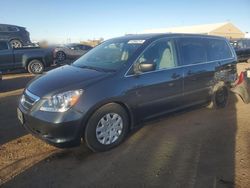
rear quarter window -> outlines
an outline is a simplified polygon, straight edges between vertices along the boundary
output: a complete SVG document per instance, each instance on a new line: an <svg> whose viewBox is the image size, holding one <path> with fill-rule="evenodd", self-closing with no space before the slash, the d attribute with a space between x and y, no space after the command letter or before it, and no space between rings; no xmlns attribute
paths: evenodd
<svg viewBox="0 0 250 188"><path fill-rule="evenodd" d="M214 61L224 59L228 59L233 57L233 55L230 48L228 44L225 40L217 39L206 39L207 43L207 47L208 61Z"/></svg>
<svg viewBox="0 0 250 188"><path fill-rule="evenodd" d="M16 27L12 26L8 26L8 31L11 32L17 32L19 29Z"/></svg>
<svg viewBox="0 0 250 188"><path fill-rule="evenodd" d="M194 37L192 38L182 38L178 40L179 47L182 61L182 65L197 64L202 63L219 60L228 59L233 57L233 55L231 49L226 41L227 40L212 38L202 38Z"/></svg>

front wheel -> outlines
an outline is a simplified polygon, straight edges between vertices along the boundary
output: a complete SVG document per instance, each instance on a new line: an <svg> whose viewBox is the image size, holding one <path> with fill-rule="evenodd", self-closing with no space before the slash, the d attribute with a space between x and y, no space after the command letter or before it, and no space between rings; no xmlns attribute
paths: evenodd
<svg viewBox="0 0 250 188"><path fill-rule="evenodd" d="M85 131L84 138L88 147L92 150L96 152L100 152L109 150L120 144L124 139L125 138L128 131L129 123L129 119L126 111L119 105L114 103L110 103L110 104L105 105L100 108L92 115L87 124Z"/></svg>
<svg viewBox="0 0 250 188"><path fill-rule="evenodd" d="M33 61L29 62L28 67L28 72L32 74L42 74L44 70L44 66L43 63L39 60L31 60Z"/></svg>

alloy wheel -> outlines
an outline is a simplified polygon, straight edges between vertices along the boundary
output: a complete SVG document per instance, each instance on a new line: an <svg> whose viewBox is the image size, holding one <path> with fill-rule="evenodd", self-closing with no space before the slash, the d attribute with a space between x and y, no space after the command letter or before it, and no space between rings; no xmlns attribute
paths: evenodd
<svg viewBox="0 0 250 188"><path fill-rule="evenodd" d="M66 58L66 56L64 52L60 51L56 53L56 59L59 61L64 61Z"/></svg>
<svg viewBox="0 0 250 188"><path fill-rule="evenodd" d="M31 67L32 72L36 73L40 73L42 71L43 67L41 64L42 63L32 63L30 69Z"/></svg>

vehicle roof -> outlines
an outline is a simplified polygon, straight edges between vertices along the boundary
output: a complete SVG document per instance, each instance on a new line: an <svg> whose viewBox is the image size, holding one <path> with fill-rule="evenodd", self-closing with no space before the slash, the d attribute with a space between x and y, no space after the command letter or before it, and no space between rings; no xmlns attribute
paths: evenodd
<svg viewBox="0 0 250 188"><path fill-rule="evenodd" d="M69 43L64 45L67 45L65 46L78 45L88 46L92 47L90 45L78 43Z"/></svg>
<svg viewBox="0 0 250 188"><path fill-rule="evenodd" d="M0 24L0 25L5 26L10 26L22 28L24 28L26 27L14 25L8 24Z"/></svg>
<svg viewBox="0 0 250 188"><path fill-rule="evenodd" d="M194 34L177 33L155 33L151 34L130 34L120 37L114 38L116 39L139 40L143 40L158 39L166 37L184 37L182 36L191 37L200 37L211 38L226 39L226 38L218 36L210 35Z"/></svg>

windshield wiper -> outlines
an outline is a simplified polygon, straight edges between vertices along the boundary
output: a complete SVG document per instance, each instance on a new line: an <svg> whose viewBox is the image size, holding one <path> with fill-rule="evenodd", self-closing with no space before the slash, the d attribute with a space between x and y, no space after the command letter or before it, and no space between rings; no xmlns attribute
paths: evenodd
<svg viewBox="0 0 250 188"><path fill-rule="evenodd" d="M79 66L80 68L84 68L98 71L107 72L114 72L117 70L111 69L105 69L98 67L96 67L84 65L83 66Z"/></svg>

